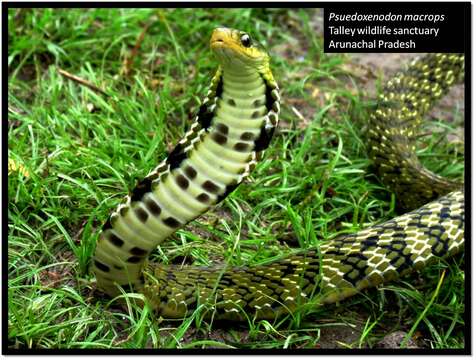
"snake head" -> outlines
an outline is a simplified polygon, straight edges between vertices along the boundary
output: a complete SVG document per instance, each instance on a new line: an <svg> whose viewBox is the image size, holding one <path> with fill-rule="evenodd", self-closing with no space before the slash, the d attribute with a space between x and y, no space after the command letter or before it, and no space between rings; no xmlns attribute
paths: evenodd
<svg viewBox="0 0 476 360"><path fill-rule="evenodd" d="M210 43L210 47L220 63L225 68L230 68L238 70L242 69L245 70L249 69L262 71L267 69L269 65L269 56L263 47L252 39L250 35L242 31L234 29L219 27L214 30L211 36Z"/></svg>

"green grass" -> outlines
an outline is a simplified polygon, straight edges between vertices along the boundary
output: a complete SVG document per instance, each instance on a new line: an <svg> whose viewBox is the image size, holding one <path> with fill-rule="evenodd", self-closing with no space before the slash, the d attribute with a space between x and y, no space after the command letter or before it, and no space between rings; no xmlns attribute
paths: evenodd
<svg viewBox="0 0 476 360"><path fill-rule="evenodd" d="M155 260L170 263L250 265L263 263L288 252L291 247L311 247L340 233L352 232L395 216L393 195L380 185L370 171L360 130L372 105L346 65L352 61L347 55L325 54L315 26L319 23L317 10L228 9L224 10L126 10L114 9L48 10L10 9L8 15L9 37L9 95L8 112L9 160L15 162L17 169L10 171L8 179L9 212L8 253L8 345L11 349L42 348L318 348L337 345L346 348L374 347L389 333L402 330L425 348L464 348L464 259L460 256L434 265L396 282L354 297L342 303L321 307L304 307L291 318L226 324L202 319L200 310L180 322L157 319L137 302L141 295L125 295L126 308L119 307L118 302L96 296L94 279L87 270L100 226L137 181L162 160L188 127L216 66L207 47L210 31L218 25L239 28L256 36L271 51L273 70L283 92L281 126L266 155L249 180L221 204L180 231L154 255ZM440 141L446 135L436 134L426 137L418 152L427 166L444 175L458 177L463 171L461 146ZM120 73L145 25L149 25L128 77ZM104 89L107 96L60 76L59 67ZM446 134L455 132L464 121L456 108L456 122L436 121L437 126Z"/></svg>

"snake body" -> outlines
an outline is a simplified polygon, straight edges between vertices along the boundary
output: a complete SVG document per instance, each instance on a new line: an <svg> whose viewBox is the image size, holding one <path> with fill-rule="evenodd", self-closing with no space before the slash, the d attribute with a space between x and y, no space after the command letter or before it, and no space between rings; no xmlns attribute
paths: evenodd
<svg viewBox="0 0 476 360"><path fill-rule="evenodd" d="M434 106L435 102L448 92L449 88L457 82L461 81L464 75L464 56L459 54L429 54L410 64L406 70L393 77L385 86L379 97L377 109L370 116L368 139L369 149L368 153L376 168L377 175L396 195L397 202L401 210L409 210L417 208L438 197L446 194L451 191L462 188L462 183L442 177L424 168L417 157L415 139L424 115Z"/></svg>
<svg viewBox="0 0 476 360"><path fill-rule="evenodd" d="M339 301L353 295L366 288L378 285L423 267L436 259L452 255L463 249L464 241L464 197L462 192L456 191L418 209L383 223L352 234L338 237L321 245L319 250L302 251L269 264L251 267L218 268L151 264L148 270L148 283L144 291L147 297L161 316L168 318L179 318L190 314L200 304L212 304L214 317L228 319L265 318L272 319L276 316L291 313L299 306L317 305Z"/></svg>
<svg viewBox="0 0 476 360"><path fill-rule="evenodd" d="M451 255L461 250L464 243L464 193L458 189L450 193L457 186L448 181L441 193L446 195L415 210L378 225L322 243L318 249L298 251L279 260L253 267L207 267L148 264L146 260L151 251L179 227L194 219L232 192L252 170L270 141L278 121L279 107L278 87L271 72L267 53L244 32L219 27L213 31L210 45L220 64L209 91L190 130L163 162L135 187L124 203L113 213L100 234L92 266L100 289L113 296L121 293L118 286L143 293L156 313L166 318L182 318L203 305L215 318L242 319L249 317L272 318L285 313L291 313L299 306L311 306L338 301L369 287L378 285L426 265L433 260ZM387 177L387 183L395 183L392 179L398 175L408 183L408 177L418 177L426 171L412 157L412 144L406 146L403 154L397 139L411 137L421 116L452 82L444 72L457 66L455 61L437 70L425 71L436 63L431 58L417 64L394 85L390 82L382 99L382 106L371 119L371 157L376 161L377 169ZM414 83L429 75L431 83L443 73L444 85L424 91ZM398 98L406 104L408 109L398 110L398 105L387 104ZM439 177L432 174L426 177L428 184ZM408 132L403 125L407 119L411 126Z"/></svg>
<svg viewBox="0 0 476 360"><path fill-rule="evenodd" d="M212 33L210 46L220 61L220 66L212 80L210 89L199 110L195 120L190 129L166 159L135 187L126 201L111 216L104 226L99 238L93 263L93 269L97 276L98 286L111 295L120 293L115 283L126 287L130 285L137 290L143 287L144 281L142 274L145 259L160 243L179 228L197 217L232 192L254 168L263 150L267 148L277 124L280 107L278 87L269 68L269 57L261 48L253 44L248 34L235 30L219 28Z"/></svg>

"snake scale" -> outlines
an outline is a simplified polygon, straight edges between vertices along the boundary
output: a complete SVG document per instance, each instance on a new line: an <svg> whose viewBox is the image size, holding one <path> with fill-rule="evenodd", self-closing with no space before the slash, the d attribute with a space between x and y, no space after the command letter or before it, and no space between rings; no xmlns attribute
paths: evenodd
<svg viewBox="0 0 476 360"><path fill-rule="evenodd" d="M166 318L179 318L189 315L200 306L205 306L215 318L244 319L249 317L270 318L293 312L298 306L323 304L339 301L368 287L375 286L420 268L437 258L443 258L462 250L464 243L464 195L459 184L444 179L423 168L414 154L414 144L411 139L422 116L449 87L462 76L464 57L456 55L431 55L410 66L409 70L390 81L382 93L378 107L370 119L370 153L384 182L398 188L397 195L404 198L404 206L413 205L412 194L419 193L416 203L442 195L439 199L391 220L350 235L339 236L322 244L318 249L302 250L264 265L249 267L209 267L150 264L146 261L150 253L173 232L217 204L236 188L251 172L269 144L278 122L280 96L278 86L272 75L266 51L247 34L234 29L218 28L212 32L210 47L219 62L219 67L193 124L166 159L137 184L125 201L110 217L100 233L93 261L93 268L99 288L111 296L121 294L118 284L128 291L141 291L157 314Z"/></svg>

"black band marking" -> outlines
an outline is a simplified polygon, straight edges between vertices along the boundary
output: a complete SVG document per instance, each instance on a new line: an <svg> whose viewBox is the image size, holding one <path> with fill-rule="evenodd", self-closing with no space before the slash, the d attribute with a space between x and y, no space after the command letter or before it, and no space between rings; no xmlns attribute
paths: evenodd
<svg viewBox="0 0 476 360"><path fill-rule="evenodd" d="M189 181L181 174L177 174L175 178L176 182L181 189L185 190L187 189L189 185Z"/></svg>
<svg viewBox="0 0 476 360"><path fill-rule="evenodd" d="M208 204L208 203L210 200L210 199L209 195L205 193L202 193L200 194L195 198L199 201L203 203Z"/></svg>
<svg viewBox="0 0 476 360"><path fill-rule="evenodd" d="M229 129L227 125L220 123L219 123L215 125L216 130L224 135L228 135Z"/></svg>
<svg viewBox="0 0 476 360"><path fill-rule="evenodd" d="M151 191L152 181L153 180L149 178L145 178L137 183L136 187L132 190L131 196L131 200L132 202L136 201L140 201L144 195L146 193Z"/></svg>
<svg viewBox="0 0 476 360"><path fill-rule="evenodd" d="M214 113L209 111L209 108L205 105L201 105L198 112L197 116L198 118L197 120L203 129L207 129L210 127L214 114Z"/></svg>
<svg viewBox="0 0 476 360"><path fill-rule="evenodd" d="M206 130L210 127L212 120L214 116L214 112L210 111L210 109L206 104L202 104L199 109L197 116L197 121L201 126L201 128ZM220 75L215 91L215 97L221 99L222 95L223 87L223 80L221 76Z"/></svg>
<svg viewBox="0 0 476 360"><path fill-rule="evenodd" d="M211 134L212 141L213 139L217 144L222 145L226 144L227 140L227 137L217 132L215 132Z"/></svg>
<svg viewBox="0 0 476 360"><path fill-rule="evenodd" d="M110 217L108 217L102 228L103 233L104 231L109 229L112 228L111 220Z"/></svg>
<svg viewBox="0 0 476 360"><path fill-rule="evenodd" d="M228 99L228 101L227 101L229 105L234 107L235 105L236 107L236 102L232 99Z"/></svg>
<svg viewBox="0 0 476 360"><path fill-rule="evenodd" d="M251 118L256 119L260 117L261 115L261 111L254 111L251 116Z"/></svg>
<svg viewBox="0 0 476 360"><path fill-rule="evenodd" d="M161 209L159 205L153 200L150 198L149 198L144 201L145 205L152 215L156 216L160 215L161 211Z"/></svg>
<svg viewBox="0 0 476 360"><path fill-rule="evenodd" d="M115 246L118 247L122 247L124 243L124 241L114 234L110 233L108 237L109 241Z"/></svg>
<svg viewBox="0 0 476 360"><path fill-rule="evenodd" d="M233 149L239 152L248 152L249 150L249 145L247 143L237 142L233 147Z"/></svg>
<svg viewBox="0 0 476 360"><path fill-rule="evenodd" d="M223 77L221 74L220 77L216 87L215 94L216 97L221 99L222 98L223 86Z"/></svg>
<svg viewBox="0 0 476 360"><path fill-rule="evenodd" d="M172 217L169 217L162 220L164 224L172 228L176 228L180 226L180 222L176 219Z"/></svg>
<svg viewBox="0 0 476 360"><path fill-rule="evenodd" d="M265 95L266 99L266 108L268 113L273 109L273 105L276 100L273 97L272 92L275 88L276 87L271 87L263 76L261 75L263 81L266 87Z"/></svg>
<svg viewBox="0 0 476 360"><path fill-rule="evenodd" d="M136 215L141 222L144 223L147 221L149 215L148 214L145 210L140 207L136 207L134 210Z"/></svg>
<svg viewBox="0 0 476 360"><path fill-rule="evenodd" d="M134 247L130 249L130 253L133 255L138 256L143 256L147 255L148 252L145 250L141 248L137 247Z"/></svg>
<svg viewBox="0 0 476 360"><path fill-rule="evenodd" d="M142 257L134 256L127 258L127 262L132 263L138 263L142 261Z"/></svg>
<svg viewBox="0 0 476 360"><path fill-rule="evenodd" d="M241 134L240 139L244 141L250 141L254 139L254 134L250 132L245 132Z"/></svg>
<svg viewBox="0 0 476 360"><path fill-rule="evenodd" d="M104 272L109 272L110 270L110 268L106 265L96 260L94 260L94 263L96 267L100 270Z"/></svg>
<svg viewBox="0 0 476 360"><path fill-rule="evenodd" d="M187 155L184 151L183 145L179 143L180 144L177 144L173 151L169 154L166 161L170 166L170 170L174 169L179 167L183 160L187 159Z"/></svg>
<svg viewBox="0 0 476 360"><path fill-rule="evenodd" d="M197 172L193 167L189 166L186 166L184 170L185 174L187 175L190 180L192 180L197 176Z"/></svg>
<svg viewBox="0 0 476 360"><path fill-rule="evenodd" d="M260 99L258 99L254 101L252 105L253 107L257 108L263 105L264 105L262 100Z"/></svg>
<svg viewBox="0 0 476 360"><path fill-rule="evenodd" d="M257 152L261 151L267 148L268 147L270 143L274 133L275 127L273 127L266 129L266 128L265 124L261 129L259 137L254 141L254 150Z"/></svg>
<svg viewBox="0 0 476 360"><path fill-rule="evenodd" d="M239 186L239 183L234 183L227 185L224 193L218 196L216 202L217 204L223 200L225 198Z"/></svg>
<svg viewBox="0 0 476 360"><path fill-rule="evenodd" d="M211 193L217 193L220 189L216 184L211 181L207 180L202 184L202 188L208 192Z"/></svg>

